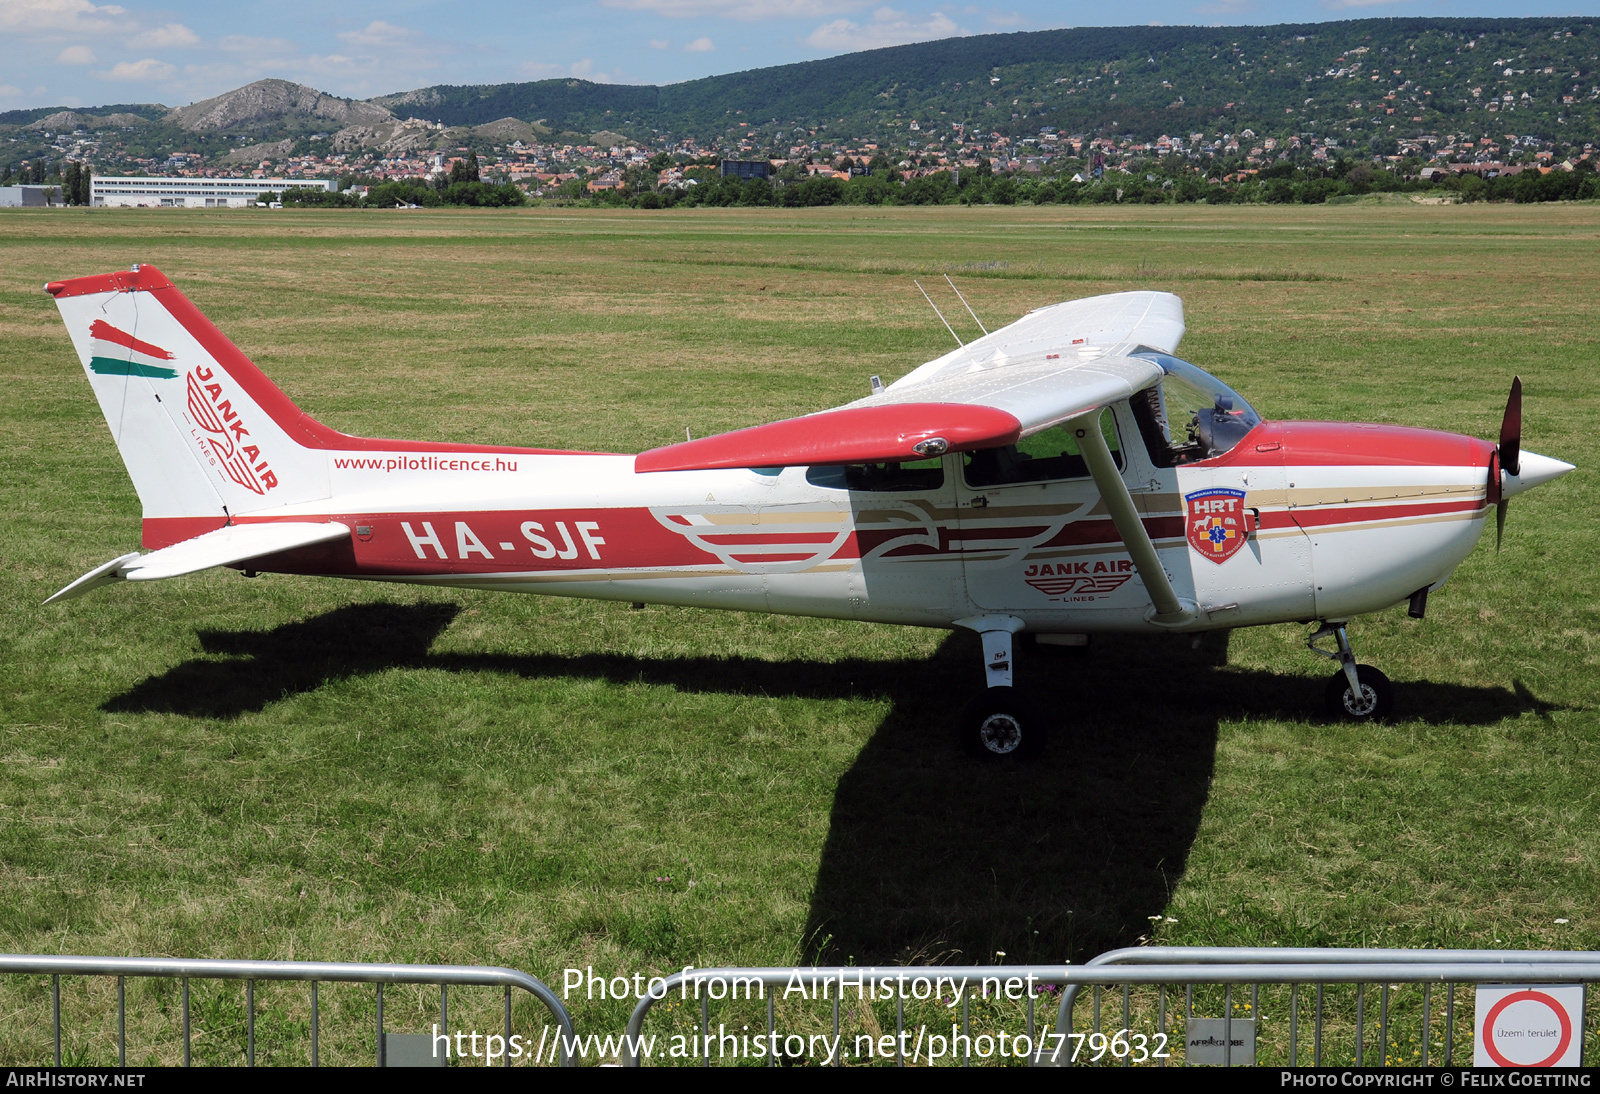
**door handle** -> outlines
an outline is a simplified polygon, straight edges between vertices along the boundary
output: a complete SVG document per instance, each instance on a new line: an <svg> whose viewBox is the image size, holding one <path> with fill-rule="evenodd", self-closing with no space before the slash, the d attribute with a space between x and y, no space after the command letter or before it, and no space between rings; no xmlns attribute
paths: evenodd
<svg viewBox="0 0 1600 1094"><path fill-rule="evenodd" d="M982 495L972 498L970 504L972 508L981 509L987 507L989 503L987 497Z"/></svg>

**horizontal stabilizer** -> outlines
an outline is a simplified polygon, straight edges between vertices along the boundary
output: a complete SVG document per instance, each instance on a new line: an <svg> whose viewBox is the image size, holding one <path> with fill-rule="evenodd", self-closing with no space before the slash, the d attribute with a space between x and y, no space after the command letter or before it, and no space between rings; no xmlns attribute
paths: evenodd
<svg viewBox="0 0 1600 1094"><path fill-rule="evenodd" d="M111 560L93 569L48 598L44 603L76 598L100 587L123 579L121 568L139 559L141 555L136 551Z"/></svg>
<svg viewBox="0 0 1600 1094"><path fill-rule="evenodd" d="M155 580L183 575L214 567L233 564L295 548L339 540L349 536L350 528L342 523L264 522L228 526L147 554L128 554L97 567L47 599L46 603L78 597L94 589L119 580Z"/></svg>
<svg viewBox="0 0 1600 1094"><path fill-rule="evenodd" d="M966 451L1015 443L1021 433L1021 423L1012 413L980 405L923 402L842 408L650 450L636 457L635 471L644 472L796 466L800 465L915 461L953 451Z"/></svg>

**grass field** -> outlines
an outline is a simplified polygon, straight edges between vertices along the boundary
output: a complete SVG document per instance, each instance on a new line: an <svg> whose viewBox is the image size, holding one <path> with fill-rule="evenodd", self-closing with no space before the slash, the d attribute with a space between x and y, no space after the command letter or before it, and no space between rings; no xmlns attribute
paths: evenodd
<svg viewBox="0 0 1600 1094"><path fill-rule="evenodd" d="M1600 948L1600 528L1599 205L1462 207L1041 208L449 213L9 211L0 219L0 507L6 522L0 584L0 950L497 963L559 982L566 966L626 974L735 963L1078 960L1149 935L1175 943ZM1390 421L1495 436L1513 372L1526 383L1525 447L1578 464L1580 470L1513 503L1503 553L1483 543L1416 623L1400 607L1352 626L1358 653L1394 678L1402 720L1378 729L1329 724L1319 715L1326 670L1291 625L1188 640L1104 640L1089 659L1025 659L1020 671L1049 694L1074 739L1029 768L982 766L957 752L946 724L981 675L974 637L849 623L213 573L41 607L51 591L138 543L139 507L43 282L153 262L311 415L354 434L629 451L839 404L945 350L949 339L910 280L950 272L991 328L1046 302L1135 287L1176 291L1188 308L1184 355L1241 389L1269 417ZM49 1040L47 987L0 983L0 1064L42 1062ZM149 988L133 1058L172 1059L170 998ZM237 1060L237 1004L216 995L202 1059ZM627 1005L572 1001L582 1029L621 1029ZM265 1004L286 1031L302 1019L285 988ZM74 1043L80 1059L105 1059L86 1031Z"/></svg>

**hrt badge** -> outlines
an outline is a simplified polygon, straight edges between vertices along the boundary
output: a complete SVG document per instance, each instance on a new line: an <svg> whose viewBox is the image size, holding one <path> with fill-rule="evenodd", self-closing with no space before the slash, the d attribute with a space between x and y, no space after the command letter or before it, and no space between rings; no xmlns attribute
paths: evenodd
<svg viewBox="0 0 1600 1094"><path fill-rule="evenodd" d="M1244 505L1245 490L1218 487L1185 495L1187 540L1194 550L1214 563L1220 564L1235 554L1248 539L1247 512Z"/></svg>

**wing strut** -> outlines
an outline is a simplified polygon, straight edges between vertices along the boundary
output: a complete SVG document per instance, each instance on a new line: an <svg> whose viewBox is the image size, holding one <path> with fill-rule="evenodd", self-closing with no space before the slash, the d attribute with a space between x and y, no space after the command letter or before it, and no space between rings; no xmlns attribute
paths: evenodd
<svg viewBox="0 0 1600 1094"><path fill-rule="evenodd" d="M1101 410L1097 410L1070 420L1068 424L1072 430L1102 498L1154 605L1155 615L1146 617L1152 622L1167 626L1176 626L1192 621L1196 616L1196 608L1181 601L1174 591L1101 432L1099 421Z"/></svg>

